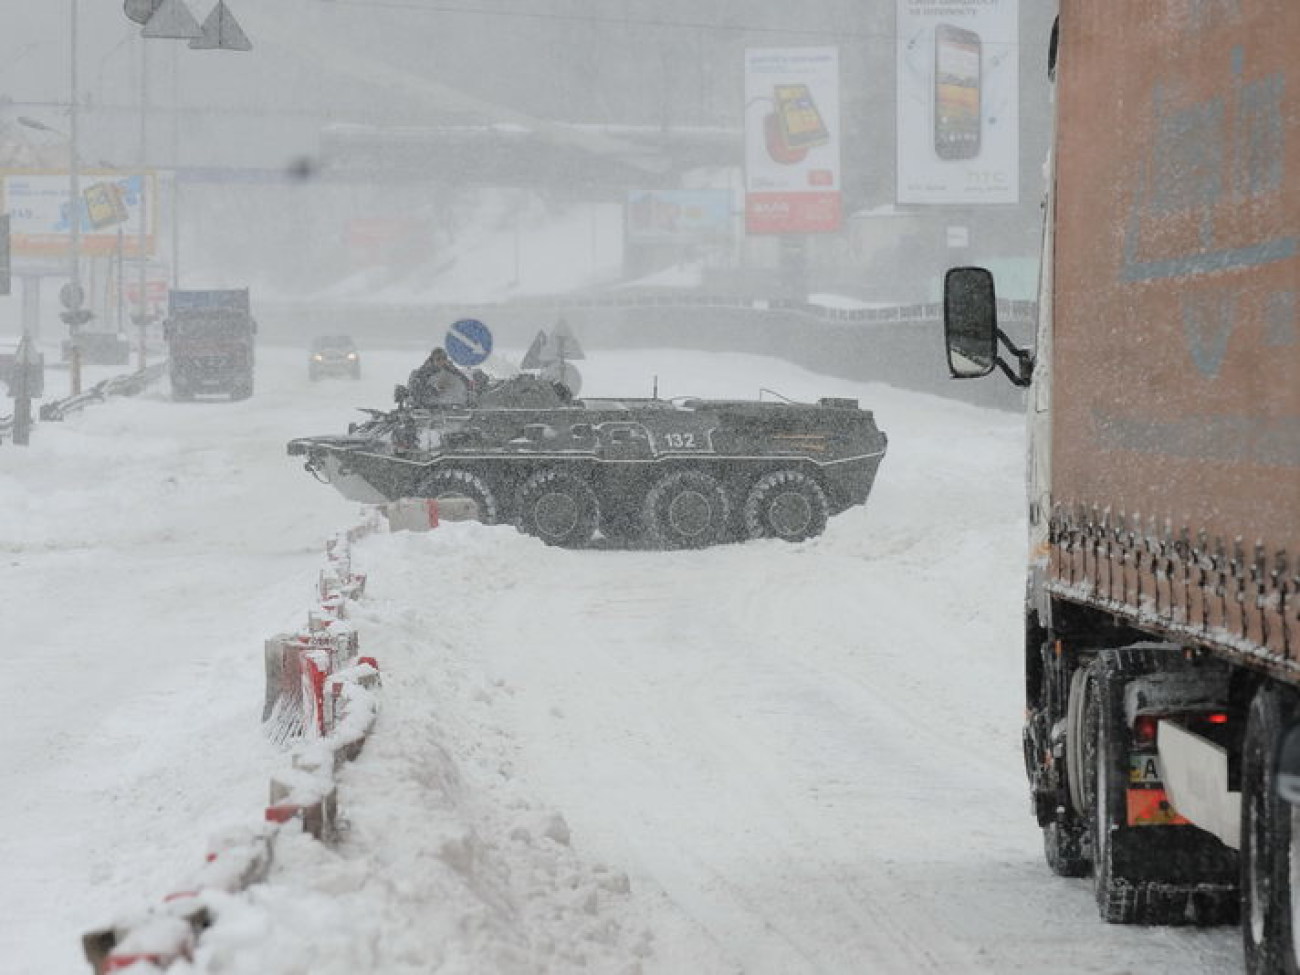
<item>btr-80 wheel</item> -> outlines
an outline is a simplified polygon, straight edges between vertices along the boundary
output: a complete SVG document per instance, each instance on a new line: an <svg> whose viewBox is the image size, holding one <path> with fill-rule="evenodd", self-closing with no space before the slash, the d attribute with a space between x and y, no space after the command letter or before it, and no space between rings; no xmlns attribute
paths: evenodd
<svg viewBox="0 0 1300 975"><path fill-rule="evenodd" d="M477 511L477 520L484 524L496 524L498 517L498 506L494 494L482 478L467 470L449 468L432 471L421 481L417 490L420 497L432 499L466 499L473 502Z"/></svg>
<svg viewBox="0 0 1300 975"><path fill-rule="evenodd" d="M810 475L792 469L772 472L760 478L749 493L743 511L745 531L750 538L773 537L792 542L801 541L821 534L825 529L829 515L829 504L822 488Z"/></svg>
<svg viewBox="0 0 1300 975"><path fill-rule="evenodd" d="M730 504L726 492L715 477L700 471L681 471L665 475L653 485L647 495L643 509L643 521L653 547L667 549L702 548L725 540L730 513Z"/></svg>
<svg viewBox="0 0 1300 975"><path fill-rule="evenodd" d="M518 527L520 531L535 536L550 545L572 548L586 547L593 537L600 513L596 496L587 481L570 473L554 470L542 470L530 476L521 487L517 495Z"/></svg>

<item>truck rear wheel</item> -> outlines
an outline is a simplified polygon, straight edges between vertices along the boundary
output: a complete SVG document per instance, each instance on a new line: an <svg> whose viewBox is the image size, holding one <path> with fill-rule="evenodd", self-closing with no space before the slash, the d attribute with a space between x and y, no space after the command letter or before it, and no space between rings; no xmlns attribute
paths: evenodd
<svg viewBox="0 0 1300 975"><path fill-rule="evenodd" d="M593 537L600 515L597 497L587 481L570 473L553 470L542 470L530 476L521 487L517 496L518 526L520 531L538 538L550 545L572 548L585 548Z"/></svg>
<svg viewBox="0 0 1300 975"><path fill-rule="evenodd" d="M659 479L648 492L643 509L643 519L653 545L658 548L671 549L702 548L725 540L730 514L730 507L727 494L717 479L705 472L687 470L668 474Z"/></svg>
<svg viewBox="0 0 1300 975"><path fill-rule="evenodd" d="M745 531L750 538L773 537L793 542L801 541L821 534L825 529L829 515L829 505L824 491L814 478L799 470L780 470L762 476L749 492L743 511Z"/></svg>
<svg viewBox="0 0 1300 975"><path fill-rule="evenodd" d="M1161 645L1138 645L1102 651L1090 666L1085 702L1083 755L1086 801L1090 815L1094 888L1100 916L1109 923L1156 925L1229 923L1237 918L1236 885L1232 872L1236 855L1210 834L1186 824L1152 825L1130 824L1128 811L1131 737L1125 716L1125 688L1134 678L1192 666Z"/></svg>
<svg viewBox="0 0 1300 975"><path fill-rule="evenodd" d="M1290 804L1276 794L1276 767L1274 757L1282 733L1294 713L1294 703L1280 689L1266 684L1253 696L1242 751L1242 821L1240 859L1241 871L1242 927L1247 972L1293 975L1300 971L1292 896L1292 879L1300 874L1300 860L1296 846L1296 820Z"/></svg>
<svg viewBox="0 0 1300 975"><path fill-rule="evenodd" d="M434 499L466 499L474 503L477 513L477 520L484 524L496 524L498 519L498 505L494 494L483 479L471 472L463 469L447 468L432 471L421 481L418 490L420 497Z"/></svg>
<svg viewBox="0 0 1300 975"><path fill-rule="evenodd" d="M1124 784L1122 763L1127 764L1127 755L1121 747L1122 725L1118 727L1116 710L1108 700L1112 674L1106 673L1100 657L1090 668L1085 709L1085 737L1082 750L1084 767L1092 772L1091 781L1085 783L1085 794L1091 817L1094 876L1094 892L1101 918L1110 923L1159 923L1139 885L1132 884L1117 871L1115 834L1126 825L1119 813L1119 801L1123 798Z"/></svg>

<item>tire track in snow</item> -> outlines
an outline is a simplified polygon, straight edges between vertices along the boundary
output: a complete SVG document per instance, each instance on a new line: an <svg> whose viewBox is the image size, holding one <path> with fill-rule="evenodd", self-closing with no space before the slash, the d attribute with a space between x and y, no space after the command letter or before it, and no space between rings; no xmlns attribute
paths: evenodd
<svg viewBox="0 0 1300 975"><path fill-rule="evenodd" d="M872 889L832 855L841 838L816 821L806 793L796 795L777 769L752 752L754 738L735 722L719 717L730 707L740 708L751 721L773 686L808 687L810 670L763 655L761 662L740 648L748 638L718 606L710 584L717 569L711 556L681 572L644 572L646 556L605 560L595 589L585 589L572 573L565 573L566 586L548 591L551 636L596 649L580 658L584 680L596 687L625 687L638 696L665 695L664 719L612 711L590 722L591 739L571 735L566 741L593 770L609 767L605 741L620 723L623 743L637 748L639 760L653 763L654 778L669 792L699 780L742 797L749 816L715 822L697 815L686 830L672 824L672 807L692 804L691 796L663 796L659 809L645 809L628 839L641 852L641 867L750 971L842 971L871 956L879 959L883 970L952 971L968 964L966 947L922 943L912 935L919 921L909 914L901 918L888 893ZM745 661L765 674L756 698L722 702L710 696L717 686L737 686L731 681L716 681L717 658ZM719 834L747 834L732 860L720 848ZM745 861L760 851L765 859L759 875L747 874ZM683 741L673 725L706 732ZM812 697L827 696L824 689L812 684ZM826 680L843 681L843 673L829 673ZM691 673L707 678L692 686Z"/></svg>

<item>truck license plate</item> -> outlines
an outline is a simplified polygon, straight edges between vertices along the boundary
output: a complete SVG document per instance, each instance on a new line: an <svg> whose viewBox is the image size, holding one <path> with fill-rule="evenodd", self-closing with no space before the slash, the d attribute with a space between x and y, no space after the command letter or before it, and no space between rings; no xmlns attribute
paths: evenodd
<svg viewBox="0 0 1300 975"><path fill-rule="evenodd" d="M1132 826L1159 826L1188 824L1187 820L1179 814L1169 801L1163 786L1158 757L1154 752L1129 753L1129 783L1127 791L1127 825Z"/></svg>

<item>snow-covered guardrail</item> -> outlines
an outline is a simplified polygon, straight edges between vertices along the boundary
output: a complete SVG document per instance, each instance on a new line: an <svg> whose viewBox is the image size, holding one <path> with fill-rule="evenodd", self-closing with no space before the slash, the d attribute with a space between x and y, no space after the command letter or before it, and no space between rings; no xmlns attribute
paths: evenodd
<svg viewBox="0 0 1300 975"><path fill-rule="evenodd" d="M511 307L546 308L673 308L702 307L794 312L825 321L844 322L936 322L942 320L943 307L940 301L876 307L839 307L795 299L657 291L653 293L626 293L591 295L538 296L512 299L505 304ZM1038 304L1032 301L997 299L999 322L1033 322ZM448 314L483 307L470 304L448 304L437 306L436 314Z"/></svg>
<svg viewBox="0 0 1300 975"><path fill-rule="evenodd" d="M84 392L59 400L43 403L39 409L39 420L44 421L58 421L90 404L102 402L113 396L137 395L164 375L168 362L164 360L134 372L103 380Z"/></svg>
<svg viewBox="0 0 1300 975"><path fill-rule="evenodd" d="M272 775L264 821L212 838L204 863L156 905L118 919L83 936L83 950L96 975L126 970L140 963L157 970L194 955L203 931L217 919L215 903L223 895L240 894L265 879L273 858L277 835L294 823L320 841L331 844L336 839L337 807L335 775L340 766L358 755L378 715L379 670L375 658L361 655L359 636L348 618L349 606L364 596L365 576L352 570L352 543L383 527L383 508L369 508L360 524L327 540L326 563L319 576L317 604L308 612L306 628L294 633L275 635L266 641L267 691L262 723L269 737L289 747L286 766Z"/></svg>
<svg viewBox="0 0 1300 975"><path fill-rule="evenodd" d="M42 403L37 414L40 421L61 421L68 415L94 403L105 402L110 396L123 396L136 395L163 377L167 368L168 361L164 360L134 372L106 379L81 393L57 400ZM13 435L15 416L0 416L0 442Z"/></svg>
<svg viewBox="0 0 1300 975"><path fill-rule="evenodd" d="M380 676L377 660L361 653L359 634L349 618L349 607L364 597L366 578L352 564L353 543L377 531L427 531L445 521L462 520L472 514L464 504L405 498L389 504L365 507L360 523L326 540L325 565L319 572L316 598L302 630L274 635L265 641L266 689L262 719L267 736L288 748L286 765L272 774L263 821L213 836L203 863L154 906L122 917L83 936L83 950L96 975L104 975L146 965L141 971L165 970L175 962L193 957L204 931L217 921L221 897L241 894L265 880L274 857L277 838L295 823L318 841L332 845L338 837L337 770L359 754L378 717Z"/></svg>

